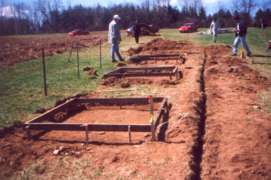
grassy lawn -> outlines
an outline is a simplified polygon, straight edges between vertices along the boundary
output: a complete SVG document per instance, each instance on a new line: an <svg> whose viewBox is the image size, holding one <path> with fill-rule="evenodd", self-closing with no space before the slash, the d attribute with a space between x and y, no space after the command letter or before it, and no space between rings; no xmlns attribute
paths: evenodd
<svg viewBox="0 0 271 180"><path fill-rule="evenodd" d="M95 88L100 79L100 75L97 79L90 78L86 73L82 72L79 80L77 76L77 67L75 54L71 62L67 61L68 54L64 54L62 55L53 56L47 58L47 70L48 88L49 96L45 97L43 94L43 88L42 67L41 60L33 60L17 64L16 66L1 70L0 77L1 88L0 91L0 124L1 126L9 124L15 121L27 120L32 117L32 112L42 107L52 107L56 100L73 95L78 93L91 91ZM103 74L106 71L112 69L112 64L110 63L106 54L103 58L103 69L99 69L98 53L97 55L98 49L92 49L80 53L80 70L84 67L89 66L97 68L99 74ZM104 46L104 51L108 46Z"/></svg>
<svg viewBox="0 0 271 180"><path fill-rule="evenodd" d="M24 121L34 117L33 112L42 107L45 108L52 107L57 100L80 93L89 92L95 89L99 83L103 74L108 71L114 69L109 56L109 46L106 42L102 47L103 55L103 68L99 69L99 50L97 46L91 49L84 49L80 51L80 79L77 78L77 71L75 55L73 56L73 60L70 62L67 61L67 53L50 57L47 57L48 89L49 94L47 98L43 94L43 90L42 71L41 60L33 60L17 64L18 65L0 70L0 127L9 125L17 121ZM268 39L271 39L271 27L263 31L255 28L249 28L248 41L254 54L271 55L270 53L265 52L266 43ZM176 29L163 29L160 33L163 38L174 40L180 40L191 41L203 45L207 45L212 44L212 38L208 35L201 35L197 33L181 34ZM121 46L122 51L126 50L131 47L135 46L134 39L125 37L124 34ZM231 34L223 34L218 36L218 44L222 43L231 44L235 35ZM92 78L82 71L85 66L95 67L98 71L99 76L96 78ZM265 74L270 76L271 72L271 66L259 64L254 64L252 66ZM266 63L271 62L271 58L253 57L254 62L258 63L261 62ZM146 42L156 37L142 37L140 42ZM267 92L264 96L269 98L271 93ZM269 101L264 98L266 102L271 102L271 97ZM20 37L16 36L16 38L25 38L25 36ZM207 29L199 29L203 31ZM261 100L263 98L260 94Z"/></svg>

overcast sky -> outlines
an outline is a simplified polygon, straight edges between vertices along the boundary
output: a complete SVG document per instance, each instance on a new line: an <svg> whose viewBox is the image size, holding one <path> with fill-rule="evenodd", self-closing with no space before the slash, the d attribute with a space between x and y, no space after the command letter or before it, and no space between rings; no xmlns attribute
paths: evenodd
<svg viewBox="0 0 271 180"><path fill-rule="evenodd" d="M61 1L65 4L68 4L73 5L71 6L82 4L80 5L87 6L94 6L98 4L105 6L110 6L116 4L125 3L129 3L140 4L146 0L59 0L57 1ZM211 14L217 11L218 11L218 9L222 7L224 8L231 9L233 6L231 2L233 0L202 0L203 4L206 9L208 14ZM270 8L271 6L271 0L255 0L259 5L261 7L266 7L268 5ZM36 0L1 0L4 1L7 3L18 2L31 3L35 1ZM171 5L176 7L180 7L180 3L178 3L182 0L171 0ZM235 0L238 1L240 0Z"/></svg>

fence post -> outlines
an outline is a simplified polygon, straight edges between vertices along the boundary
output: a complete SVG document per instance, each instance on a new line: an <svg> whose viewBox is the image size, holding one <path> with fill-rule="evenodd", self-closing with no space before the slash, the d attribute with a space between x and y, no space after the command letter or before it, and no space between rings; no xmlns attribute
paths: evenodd
<svg viewBox="0 0 271 180"><path fill-rule="evenodd" d="M79 80L80 77L80 69L79 56L79 47L78 44L76 48L77 54L77 76Z"/></svg>
<svg viewBox="0 0 271 180"><path fill-rule="evenodd" d="M100 38L99 51L99 56L100 64L100 68L102 68L102 41Z"/></svg>
<svg viewBox="0 0 271 180"><path fill-rule="evenodd" d="M45 55L44 48L42 48L42 60L43 72L43 76L44 90L44 95L47 96L48 95L47 88L47 77L46 70Z"/></svg>

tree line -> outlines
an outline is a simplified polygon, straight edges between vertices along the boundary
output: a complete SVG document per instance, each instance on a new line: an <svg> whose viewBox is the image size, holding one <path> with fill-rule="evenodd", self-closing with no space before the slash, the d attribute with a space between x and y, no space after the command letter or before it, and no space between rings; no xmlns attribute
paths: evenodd
<svg viewBox="0 0 271 180"><path fill-rule="evenodd" d="M232 11L222 8L217 12L211 15L207 15L206 10L200 0L184 0L181 9L179 9L170 5L170 0L145 0L141 5L129 4L123 4L106 7L99 5L92 7L85 7L81 5L65 7L60 1L54 0L37 0L31 8L28 7L24 4L16 4L15 8L16 12L13 17L0 17L0 35L22 34L43 33L69 32L74 29L81 29L91 31L106 30L114 14L118 14L122 17L121 28L127 28L134 22L137 20L142 23L149 24L153 24L161 28L176 27L186 22L194 22L203 27L208 27L213 18L217 18L221 27L231 27L235 25L233 17L239 14L241 15L249 26L271 26L271 9L258 9L254 17L251 16L251 10L255 7L251 0L245 0L237 1L239 4L236 4L236 9ZM247 4L240 4L241 2L247 2Z"/></svg>

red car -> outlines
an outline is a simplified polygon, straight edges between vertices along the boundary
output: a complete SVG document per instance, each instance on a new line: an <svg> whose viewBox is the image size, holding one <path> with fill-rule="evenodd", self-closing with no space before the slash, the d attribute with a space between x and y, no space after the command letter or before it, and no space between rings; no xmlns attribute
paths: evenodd
<svg viewBox="0 0 271 180"><path fill-rule="evenodd" d="M188 32L193 32L197 31L197 26L193 23L187 23L178 28L179 32L183 33Z"/></svg>
<svg viewBox="0 0 271 180"><path fill-rule="evenodd" d="M86 31L80 29L76 29L68 33L69 36L73 36L84 35L88 35L89 33L90 32Z"/></svg>

